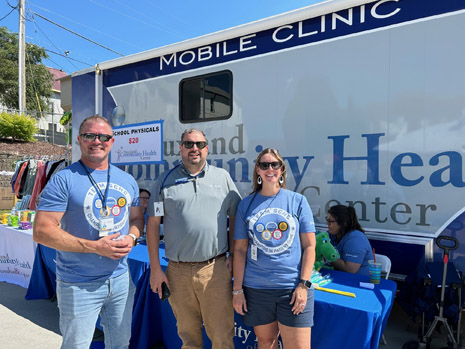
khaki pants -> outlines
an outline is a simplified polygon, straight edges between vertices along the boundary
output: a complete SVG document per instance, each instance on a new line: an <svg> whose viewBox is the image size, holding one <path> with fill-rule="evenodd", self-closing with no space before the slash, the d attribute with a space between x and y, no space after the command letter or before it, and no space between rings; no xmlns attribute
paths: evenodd
<svg viewBox="0 0 465 349"><path fill-rule="evenodd" d="M169 262L166 273L169 282L171 294L169 301L177 320L178 334L182 340L184 349L193 348L203 349L203 343L202 324L204 324L206 332L211 341L213 349L234 348L233 340L234 332L234 312L232 304L232 286L231 275L226 265L226 257L221 257L210 263L193 264L185 263Z"/></svg>

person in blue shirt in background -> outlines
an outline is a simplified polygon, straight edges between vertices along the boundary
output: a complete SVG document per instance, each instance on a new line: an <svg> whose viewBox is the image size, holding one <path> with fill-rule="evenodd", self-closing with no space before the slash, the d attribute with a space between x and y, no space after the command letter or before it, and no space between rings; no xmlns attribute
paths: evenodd
<svg viewBox="0 0 465 349"><path fill-rule="evenodd" d="M373 253L370 243L358 221L355 209L353 207L341 205L337 205L330 208L327 215L326 220L332 244L336 247L340 254L341 258L331 263L333 267L337 270L369 276L369 270L368 261L373 259Z"/></svg>
<svg viewBox="0 0 465 349"><path fill-rule="evenodd" d="M148 217L146 212L151 194L150 193L147 189L140 188L139 191L140 205L142 212L144 215L145 222L144 225L144 236L145 234L145 227L147 223L147 217Z"/></svg>

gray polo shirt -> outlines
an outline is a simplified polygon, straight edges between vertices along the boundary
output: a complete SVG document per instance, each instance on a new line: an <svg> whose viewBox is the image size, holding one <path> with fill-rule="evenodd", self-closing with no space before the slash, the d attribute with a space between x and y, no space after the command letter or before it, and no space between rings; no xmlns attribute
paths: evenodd
<svg viewBox="0 0 465 349"><path fill-rule="evenodd" d="M237 189L228 172L218 167L212 166L207 163L203 169L197 176L193 177L182 164L169 171L166 171L159 176L154 186L147 211L148 216L154 216L154 202L163 202L164 215L163 220L166 257L172 261L195 262L207 260L228 251L227 217L235 215L237 206L241 198Z"/></svg>

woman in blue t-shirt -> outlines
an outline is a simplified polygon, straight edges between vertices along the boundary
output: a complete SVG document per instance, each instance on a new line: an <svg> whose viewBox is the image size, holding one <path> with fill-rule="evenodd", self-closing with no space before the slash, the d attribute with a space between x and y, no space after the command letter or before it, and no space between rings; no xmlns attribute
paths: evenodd
<svg viewBox="0 0 465 349"><path fill-rule="evenodd" d="M253 193L241 201L237 209L235 223L233 305L237 313L243 315L244 323L253 327L260 347L277 348L280 333L285 348L310 348L314 306L313 288L310 281L315 257L315 227L312 213L306 198L302 195L286 189L286 165L276 149L266 148L258 155L253 175Z"/></svg>
<svg viewBox="0 0 465 349"><path fill-rule="evenodd" d="M364 231L358 221L355 209L353 207L341 205L336 205L329 209L326 220L332 244L336 247L340 254L341 258L331 263L335 269L351 273L355 273L369 276L368 260L373 260L373 252L369 241L365 235Z"/></svg>

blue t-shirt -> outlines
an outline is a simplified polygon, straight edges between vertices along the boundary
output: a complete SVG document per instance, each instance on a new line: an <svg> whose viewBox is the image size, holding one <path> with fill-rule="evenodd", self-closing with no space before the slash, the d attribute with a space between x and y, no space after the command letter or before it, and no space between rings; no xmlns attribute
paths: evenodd
<svg viewBox="0 0 465 349"><path fill-rule="evenodd" d="M368 239L362 231L354 230L343 237L338 244L335 235L330 235L331 240L332 244L336 247L340 254L342 260L351 262L361 264L360 268L357 274L365 275L369 276L369 271L368 260L373 260L373 254L372 249L370 243Z"/></svg>
<svg viewBox="0 0 465 349"><path fill-rule="evenodd" d="M61 222L61 228L74 236L90 240L99 240L99 221L102 216L102 202L101 197L88 176L86 170L80 162L76 162L52 176L41 195L38 210L57 212L64 212ZM67 282L88 282L107 279L123 274L127 269L127 256L117 260L91 253L85 253L69 252L57 250L56 264L57 279ZM114 166L110 165L110 176L109 187L106 200L106 205L110 210L108 218L113 220L113 228L108 230L109 234L120 232L122 236L128 234L129 226L129 218L130 206L140 206L138 186L134 178L130 175ZM86 167L104 196L107 183L107 170L96 170Z"/></svg>
<svg viewBox="0 0 465 349"><path fill-rule="evenodd" d="M242 239L249 239L249 244L243 284L248 287L270 289L292 289L298 285L301 269L302 250L299 233L315 233L315 227L312 213L306 198L302 195L282 188L275 197L266 197L256 192L242 200L237 208L234 235L235 240ZM252 250L254 245L257 249L257 257L255 261L252 257Z"/></svg>

